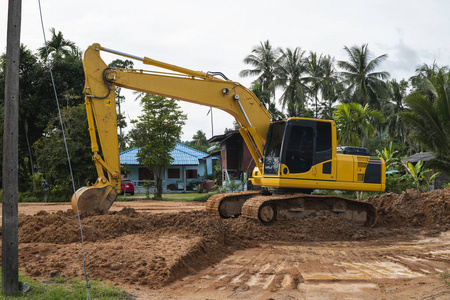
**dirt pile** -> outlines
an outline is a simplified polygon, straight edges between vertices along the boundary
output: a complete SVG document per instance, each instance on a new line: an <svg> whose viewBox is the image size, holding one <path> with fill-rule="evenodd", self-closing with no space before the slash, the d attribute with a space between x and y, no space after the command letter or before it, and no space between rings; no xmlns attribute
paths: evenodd
<svg viewBox="0 0 450 300"><path fill-rule="evenodd" d="M377 207L378 220L374 227L362 227L331 213L321 213L301 220L278 222L268 226L261 225L258 221L241 218L223 220L208 215L203 211L195 211L170 214L141 214L130 208L104 215L84 214L81 219L86 247L88 272L90 276L120 284L143 285L152 288L158 288L213 264L237 249L257 246L263 243L298 245L313 241L336 241L373 240L380 238L409 238L420 229L429 229L441 231L450 229L450 188L421 194L409 189L401 195L387 194L367 200ZM71 211L52 213L42 211L35 215L19 215L20 268L30 275L37 277L47 277L56 270L61 275L78 278L82 277L82 255L80 230L77 215Z"/></svg>
<svg viewBox="0 0 450 300"><path fill-rule="evenodd" d="M399 195L390 193L369 199L367 200L377 208L377 221L376 226L391 227L402 227L406 226L421 227L428 229L436 229L441 231L450 230L450 188L446 188L424 193L420 193L413 189L405 191Z"/></svg>

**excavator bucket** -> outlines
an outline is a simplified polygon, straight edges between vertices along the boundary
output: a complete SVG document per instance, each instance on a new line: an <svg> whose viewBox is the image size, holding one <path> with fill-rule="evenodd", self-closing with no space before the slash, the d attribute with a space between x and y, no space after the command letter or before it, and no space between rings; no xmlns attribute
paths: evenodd
<svg viewBox="0 0 450 300"><path fill-rule="evenodd" d="M103 214L107 212L114 202L117 196L117 193L114 187L110 185L106 185L101 187L92 186L88 187L83 187L79 189L73 194L71 202L73 211L77 213L77 203L79 211L96 212Z"/></svg>

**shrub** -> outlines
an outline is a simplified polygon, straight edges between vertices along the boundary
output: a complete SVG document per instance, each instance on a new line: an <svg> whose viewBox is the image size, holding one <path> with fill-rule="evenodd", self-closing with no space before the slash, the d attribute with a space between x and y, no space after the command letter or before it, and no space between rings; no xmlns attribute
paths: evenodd
<svg viewBox="0 0 450 300"><path fill-rule="evenodd" d="M177 190L177 185L172 183L173 184L169 184L167 187L169 190L173 190L171 191Z"/></svg>
<svg viewBox="0 0 450 300"><path fill-rule="evenodd" d="M415 186L414 181L405 179L403 175L396 173L398 174L390 174L386 176L386 187L385 192L387 193L392 192L390 193L400 194L404 191L408 189L415 188Z"/></svg>

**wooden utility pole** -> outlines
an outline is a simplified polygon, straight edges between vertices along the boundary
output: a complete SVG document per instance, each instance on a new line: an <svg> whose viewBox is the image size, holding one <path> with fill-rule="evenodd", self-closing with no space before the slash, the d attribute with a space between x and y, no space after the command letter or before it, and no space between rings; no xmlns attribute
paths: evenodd
<svg viewBox="0 0 450 300"><path fill-rule="evenodd" d="M19 289L18 274L18 142L19 94L19 80L20 46L21 8L21 0L9 0L8 13L7 44L5 79L4 135L3 144L3 182L2 227L2 290L4 294L10 295Z"/></svg>

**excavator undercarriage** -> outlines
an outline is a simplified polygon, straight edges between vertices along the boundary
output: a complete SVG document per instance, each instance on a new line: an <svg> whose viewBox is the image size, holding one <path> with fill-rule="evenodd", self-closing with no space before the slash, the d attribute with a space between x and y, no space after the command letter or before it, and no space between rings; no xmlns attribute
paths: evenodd
<svg viewBox="0 0 450 300"><path fill-rule="evenodd" d="M246 218L257 220L264 224L270 224L277 220L284 220L299 219L319 213L328 211L342 216L346 219L354 222L359 225L370 225L375 222L376 212L374 206L368 203L344 198L343 197L324 195L314 195L299 193L294 193L278 195L268 194L261 191L248 191L246 192L236 193L218 194L211 196L206 203L206 209L209 214L225 218L236 217L240 215Z"/></svg>

